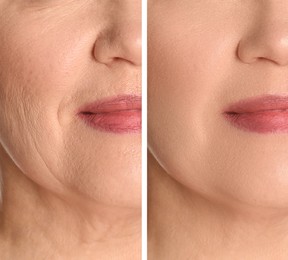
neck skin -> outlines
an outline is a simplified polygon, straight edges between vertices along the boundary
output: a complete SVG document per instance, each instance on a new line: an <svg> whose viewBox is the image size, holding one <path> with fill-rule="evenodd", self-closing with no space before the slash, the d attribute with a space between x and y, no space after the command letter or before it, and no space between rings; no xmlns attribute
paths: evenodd
<svg viewBox="0 0 288 260"><path fill-rule="evenodd" d="M57 196L51 192L44 189L30 180L13 165L9 157L1 151L0 155L1 163L1 172L3 180L3 201L0 216L0 245L1 259L43 259L44 255L46 259L99 259L103 260L118 259L129 259L133 260L141 258L141 213L140 209L126 209L109 206L101 205L95 202L86 207L88 199L76 204L64 198Z"/></svg>
<svg viewBox="0 0 288 260"><path fill-rule="evenodd" d="M228 260L253 259L270 260L274 259L281 260L286 260L288 253L288 211L282 212L275 209L258 209L243 205L234 207L236 202L231 202L231 206L218 203L204 198L195 192L189 190L169 176L159 165L152 155L149 155L148 175L149 179L149 196L148 200L149 210L149 230L148 253L151 259L165 260L180 259L215 259Z"/></svg>

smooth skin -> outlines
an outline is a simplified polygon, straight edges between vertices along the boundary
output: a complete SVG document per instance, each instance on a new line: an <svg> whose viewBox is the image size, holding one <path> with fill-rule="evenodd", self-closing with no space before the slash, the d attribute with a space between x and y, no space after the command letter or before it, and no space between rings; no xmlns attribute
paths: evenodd
<svg viewBox="0 0 288 260"><path fill-rule="evenodd" d="M77 115L77 110L87 103L120 95L141 95L141 0L0 0L0 164L2 180L2 198L0 234L0 245L1 259L19 259L23 260L40 259L140 259L141 251L141 134L116 134L98 131L86 125Z"/></svg>
<svg viewBox="0 0 288 260"><path fill-rule="evenodd" d="M231 125L223 116L223 110L227 105L242 99L270 94L281 95L288 95L288 3L284 0L194 0L149 0L148 76L149 112L148 116L149 136L149 259L165 260L184 259L239 259L286 260L288 255L288 134L261 134L240 130Z"/></svg>

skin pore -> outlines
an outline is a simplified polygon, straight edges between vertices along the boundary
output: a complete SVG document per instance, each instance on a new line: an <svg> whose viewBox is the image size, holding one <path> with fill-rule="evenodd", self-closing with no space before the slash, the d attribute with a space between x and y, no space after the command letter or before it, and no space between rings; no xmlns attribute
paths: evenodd
<svg viewBox="0 0 288 260"><path fill-rule="evenodd" d="M262 259L287 259L288 227L288 159L288 138L286 133L261 134L238 129L231 125L223 116L223 110L230 104L243 99L267 95L288 95L288 3L283 0L274 1L270 0L230 0L226 1L208 0L195 1L183 0L149 0L148 37L148 86L149 188L149 245L148 252L151 259Z"/></svg>
<svg viewBox="0 0 288 260"><path fill-rule="evenodd" d="M2 179L2 202L0 220L0 243L1 259L140 259L141 249L141 133L131 133L118 134L96 130L86 125L77 115L79 108L88 103L122 95L141 95L141 1L124 0L59 0L0 0L0 167Z"/></svg>

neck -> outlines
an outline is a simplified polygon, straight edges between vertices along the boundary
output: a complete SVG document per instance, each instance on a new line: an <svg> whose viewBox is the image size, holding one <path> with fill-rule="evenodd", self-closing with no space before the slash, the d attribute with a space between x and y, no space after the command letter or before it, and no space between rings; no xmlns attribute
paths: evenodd
<svg viewBox="0 0 288 260"><path fill-rule="evenodd" d="M141 213L140 209L130 209L108 205L104 205L87 198L73 198L55 194L36 184L19 171L16 166L12 167L7 167L8 156L6 160L5 166L1 165L3 181L2 206L0 217L1 222L0 229L0 245L1 255L7 255L7 259L41 259L44 253L54 259L58 257L65 259L140 259L141 245Z"/></svg>
<svg viewBox="0 0 288 260"><path fill-rule="evenodd" d="M150 154L149 163L149 225L151 228L149 234L149 254L152 259L237 259L287 259L288 229L288 212L283 210L258 208L243 204L239 205L234 201L230 203L222 203L214 201L186 188L171 177L161 168L154 158Z"/></svg>

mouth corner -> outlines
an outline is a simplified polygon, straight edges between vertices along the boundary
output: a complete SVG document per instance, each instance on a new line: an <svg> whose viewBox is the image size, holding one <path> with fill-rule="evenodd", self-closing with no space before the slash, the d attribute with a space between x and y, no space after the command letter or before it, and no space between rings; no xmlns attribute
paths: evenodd
<svg viewBox="0 0 288 260"><path fill-rule="evenodd" d="M86 122L92 128L106 132L119 133L140 133L142 128L141 117L142 106L141 105L141 96L131 95L119 96L90 103L82 108L79 113L80 118Z"/></svg>

